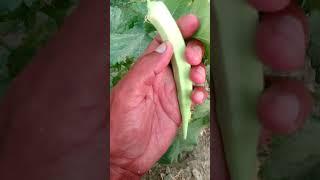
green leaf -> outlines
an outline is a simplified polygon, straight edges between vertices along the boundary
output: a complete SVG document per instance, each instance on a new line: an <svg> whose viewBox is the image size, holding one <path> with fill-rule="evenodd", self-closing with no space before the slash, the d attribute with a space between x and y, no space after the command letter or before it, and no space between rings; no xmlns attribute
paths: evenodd
<svg viewBox="0 0 320 180"><path fill-rule="evenodd" d="M180 161L179 160L179 158L183 152L188 152L193 150L194 148L198 143L198 138L200 134L201 130L209 126L210 118L209 119L210 105L210 101L206 99L205 103L202 104L196 107L193 114L192 115L192 120L189 124L189 128L188 131L189 131L186 141L183 137L183 136L182 132L179 132L173 143L159 161L159 163L164 164L169 164Z"/></svg>
<svg viewBox="0 0 320 180"><path fill-rule="evenodd" d="M110 32L113 33L120 33L124 31L125 29L124 25L125 25L122 11L120 8L116 7L110 7Z"/></svg>
<svg viewBox="0 0 320 180"><path fill-rule="evenodd" d="M206 100L203 104L196 106L194 110L193 109L192 118L193 120L201 118L204 118L208 116L210 112L210 101L208 100Z"/></svg>
<svg viewBox="0 0 320 180"><path fill-rule="evenodd" d="M125 33L119 34L115 34L115 33L110 35L110 55L111 65L123 61L127 58L137 58L144 50L151 41L151 39L144 31L144 29L140 28L135 28Z"/></svg>
<svg viewBox="0 0 320 180"><path fill-rule="evenodd" d="M11 80L10 79L6 79L4 80L0 80L0 102L1 100L5 94L8 87L9 87Z"/></svg>
<svg viewBox="0 0 320 180"><path fill-rule="evenodd" d="M55 0L56 1L51 1L51 5L47 5L41 8L41 11L49 16L55 20L57 25L61 25L64 21L65 17L70 14L77 5L77 0L65 0L61 1Z"/></svg>
<svg viewBox="0 0 320 180"><path fill-rule="evenodd" d="M10 81L9 80L10 76L9 75L9 71L7 66L8 58L9 54L10 56L10 52L5 48L0 46L0 101L3 96L8 86Z"/></svg>
<svg viewBox="0 0 320 180"><path fill-rule="evenodd" d="M5 79L9 78L9 73L7 65L8 61L8 56L9 58L10 52L5 48L0 46L0 81Z"/></svg>
<svg viewBox="0 0 320 180"><path fill-rule="evenodd" d="M320 1L318 0L308 0L308 4L310 8L310 10L314 10L315 9L320 10Z"/></svg>
<svg viewBox="0 0 320 180"><path fill-rule="evenodd" d="M183 137L183 136L182 132L178 134L173 143L169 148L167 151L161 158L158 162L161 164L169 164L180 161L179 160L179 158L183 152L188 152L193 150L194 148L198 143L198 138L200 134L201 130L202 130L206 127L208 127L210 117L208 115L201 118L196 119L189 123L188 131L189 131L186 141Z"/></svg>
<svg viewBox="0 0 320 180"><path fill-rule="evenodd" d="M191 6L193 1L191 0L163 0L163 1L166 5L174 18L177 19L182 16L188 14L186 13L190 12Z"/></svg>
<svg viewBox="0 0 320 180"><path fill-rule="evenodd" d="M118 3L117 6L112 6L110 9L111 22L110 23L110 61L111 65L124 61L129 58L135 60L145 49L152 40L148 33L144 22L144 18L147 10L146 7L146 3L142 2L132 2L127 4Z"/></svg>
<svg viewBox="0 0 320 180"><path fill-rule="evenodd" d="M65 17L75 6L78 0L51 1L29 0L0 0L0 96L5 89L20 71L22 71L31 60L37 49L47 41L52 34L57 30L57 26L62 23Z"/></svg>
<svg viewBox="0 0 320 180"><path fill-rule="evenodd" d="M24 68L32 59L37 49L46 42L53 33L57 28L57 26L55 22L52 18L41 12L37 12L35 16L35 22L32 28L24 39L23 44L18 47L14 49L9 57L9 61L10 75L15 76L24 69Z"/></svg>
<svg viewBox="0 0 320 180"><path fill-rule="evenodd" d="M129 2L129 0L110 0L110 6L117 6L122 5Z"/></svg>
<svg viewBox="0 0 320 180"><path fill-rule="evenodd" d="M127 58L126 60L119 62L113 65L111 65L110 70L110 88L111 88L116 85L118 81L120 81L123 76L127 73L133 64L134 60L133 58Z"/></svg>
<svg viewBox="0 0 320 180"><path fill-rule="evenodd" d="M20 6L23 1L24 0L1 0L0 3L0 11L12 11L16 9L16 8Z"/></svg>
<svg viewBox="0 0 320 180"><path fill-rule="evenodd" d="M206 57L209 58L210 58L210 1L208 0L194 0L191 7L191 13L195 14L199 19L200 21L200 28L197 32L193 37L196 39L200 40L205 45L206 49Z"/></svg>
<svg viewBox="0 0 320 180"><path fill-rule="evenodd" d="M320 11L316 10L312 11L311 11L309 18L310 34L310 45L308 49L308 56L309 56L311 60L311 64L314 69L315 69L316 73L316 82L319 83L320 83L320 23L319 25L320 19Z"/></svg>
<svg viewBox="0 0 320 180"><path fill-rule="evenodd" d="M33 3L37 1L38 0L23 0L25 5L29 7L30 7L34 4Z"/></svg>
<svg viewBox="0 0 320 180"><path fill-rule="evenodd" d="M302 7L306 13L310 13L308 12L315 10L320 10L320 2L317 0L297 0L299 5L300 5L301 9Z"/></svg>
<svg viewBox="0 0 320 180"><path fill-rule="evenodd" d="M6 44L10 49L15 48L16 48L22 44L23 40L23 39L25 36L25 34L20 32L11 32L13 33L9 33L4 37L2 38L2 42Z"/></svg>
<svg viewBox="0 0 320 180"><path fill-rule="evenodd" d="M290 136L274 138L272 147L271 154L263 165L261 170L261 174L262 180L302 180L300 179L309 180L313 180L320 179L320 175L317 171L319 170L320 160L320 143L318 143L316 137L320 137L320 120L313 116L305 125L303 129L295 134ZM305 177L314 177L309 179Z"/></svg>
<svg viewBox="0 0 320 180"><path fill-rule="evenodd" d="M144 20L145 14L147 10L144 3L133 3L129 5L131 6L120 6L110 7L110 20L111 18L110 27L110 33L122 33L138 26L142 28L144 25Z"/></svg>
<svg viewBox="0 0 320 180"><path fill-rule="evenodd" d="M6 34L11 31L13 31L16 26L16 21L10 20L6 20L8 21L0 22L0 35L2 35Z"/></svg>

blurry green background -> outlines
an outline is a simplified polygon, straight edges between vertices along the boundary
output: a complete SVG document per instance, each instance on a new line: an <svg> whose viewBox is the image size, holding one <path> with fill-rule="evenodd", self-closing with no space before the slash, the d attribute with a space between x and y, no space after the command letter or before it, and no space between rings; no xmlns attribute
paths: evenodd
<svg viewBox="0 0 320 180"><path fill-rule="evenodd" d="M37 49L42 46L63 22L65 16L69 14L78 3L78 0L1 0L0 3L0 99L8 86L8 85L25 66L30 62Z"/></svg>

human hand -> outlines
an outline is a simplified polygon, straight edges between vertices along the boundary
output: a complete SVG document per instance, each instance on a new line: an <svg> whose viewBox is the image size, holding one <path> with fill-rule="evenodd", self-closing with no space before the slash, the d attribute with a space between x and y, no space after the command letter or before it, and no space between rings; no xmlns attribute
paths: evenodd
<svg viewBox="0 0 320 180"><path fill-rule="evenodd" d="M249 3L260 12L260 21L257 27L256 40L256 45L257 55L263 64L278 72L290 72L304 68L306 47L308 43L308 30L306 18L303 11L298 6L295 0L248 0ZM308 91L301 82L275 77L266 77L266 90L260 97L257 109L258 116L263 128L260 143L264 143L266 138L272 133L290 133L297 130L301 126L308 116L312 108L312 99ZM230 179L227 168L227 165L225 160L222 140L216 120L214 119L212 131L213 133L213 153L215 158L211 165L214 170L212 179L226 180Z"/></svg>
<svg viewBox="0 0 320 180"><path fill-rule="evenodd" d="M151 43L126 76L112 89L110 105L110 147L111 173L114 177L122 173L126 173L135 176L141 175L151 168L156 161L164 154L172 142L180 125L181 120L176 91L175 83L171 69L169 65L173 52L172 45L168 42L162 43L159 37L156 37ZM185 53L186 59L192 66L190 73L190 77L193 82L199 84L203 84L206 79L206 73L205 66L201 63L204 53L204 46L198 41L194 40L190 40L187 45ZM199 21L194 15L187 15L180 18L177 23L183 35L186 39L191 37L197 30L199 26ZM207 95L203 87L195 87L190 98L194 104L200 104L206 99Z"/></svg>

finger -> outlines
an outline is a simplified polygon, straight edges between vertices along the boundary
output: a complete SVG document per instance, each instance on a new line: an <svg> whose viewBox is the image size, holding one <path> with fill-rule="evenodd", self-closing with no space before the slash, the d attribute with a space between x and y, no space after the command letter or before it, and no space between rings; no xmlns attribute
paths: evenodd
<svg viewBox="0 0 320 180"><path fill-rule="evenodd" d="M137 87L138 90L142 85L150 85L153 81L157 74L163 71L169 64L173 54L173 50L172 46L170 42L166 41L161 44L150 53L146 54L138 59L136 63L134 65L122 80L122 84L123 84L127 87ZM131 89L133 88L129 88L127 93L134 93L136 92Z"/></svg>
<svg viewBox="0 0 320 180"><path fill-rule="evenodd" d="M197 87L192 91L191 98L191 99L194 105L202 104L206 99L208 96L208 94L204 88L205 87Z"/></svg>
<svg viewBox="0 0 320 180"><path fill-rule="evenodd" d="M206 79L206 70L204 65L202 64L203 65L193 66L191 69L190 74L190 78L193 82L197 84L201 84L205 83Z"/></svg>
<svg viewBox="0 0 320 180"><path fill-rule="evenodd" d="M152 52L163 42L160 40L159 40L155 37L152 41L148 46L144 52L141 56L143 56Z"/></svg>
<svg viewBox="0 0 320 180"><path fill-rule="evenodd" d="M264 64L277 71L291 71L300 69L304 66L305 54L306 51L305 34L302 24L298 19L289 15L284 16L264 16L262 20L258 26L256 37L256 42L257 54L260 59Z"/></svg>
<svg viewBox="0 0 320 180"><path fill-rule="evenodd" d="M291 1L291 2L286 8L276 12L268 13L261 13L261 19L263 22L263 19L272 17L276 19L277 18L284 16L291 16L297 19L302 24L305 35L306 44L308 44L309 38L309 24L308 19L304 11L297 2L298 1Z"/></svg>
<svg viewBox="0 0 320 180"><path fill-rule="evenodd" d="M170 42L166 41L161 44L153 51L139 58L133 66L129 71L115 87L113 87L113 91L119 88L122 95L119 95L119 97L123 97L127 102L138 102L136 99L129 100L128 97L136 98L137 97L141 97L141 92L144 92L145 88L143 87L148 87L154 83L158 74L164 71L169 64L173 54L173 50L172 46ZM132 108L136 104L132 104L128 103L128 107Z"/></svg>
<svg viewBox="0 0 320 180"><path fill-rule="evenodd" d="M186 38L190 38L198 29L200 25L200 21L198 19L195 15L190 14L188 15L183 16L176 21L177 24L183 37ZM151 52L160 44L161 44L162 40L159 34L158 34L147 48L144 54L147 54Z"/></svg>
<svg viewBox="0 0 320 180"><path fill-rule="evenodd" d="M139 73L145 72L147 74L151 72L156 74L160 73L163 69L169 65L171 58L173 54L173 48L170 42L167 41L162 43L154 49L155 50L148 54L147 54L139 59L137 64L135 65L136 67L136 72Z"/></svg>
<svg viewBox="0 0 320 180"><path fill-rule="evenodd" d="M193 40L188 43L186 48L185 53L186 60L187 60L189 64L194 65L199 65L201 62L205 52L205 49L203 45L200 41L197 40Z"/></svg>
<svg viewBox="0 0 320 180"><path fill-rule="evenodd" d="M195 34L200 26L200 22L198 18L194 15L193 14L189 14L184 16L183 16L179 18L176 22L183 37L187 39L188 38L192 37L193 34ZM156 40L161 41L161 38L158 34L155 39L158 39Z"/></svg>
<svg viewBox="0 0 320 180"><path fill-rule="evenodd" d="M290 0L248 0L249 3L259 11L266 12L272 12L280 10L286 7L290 2Z"/></svg>
<svg viewBox="0 0 320 180"><path fill-rule="evenodd" d="M183 16L177 20L177 24L184 38L188 38L192 37L192 36L198 29L200 25L200 22L196 16L191 14L189 14L184 16Z"/></svg>
<svg viewBox="0 0 320 180"><path fill-rule="evenodd" d="M307 89L301 81L293 80L282 80L275 83L268 88L259 99L258 108L258 113L259 119L262 125L267 129L277 134L289 134L294 132L303 126L305 121L311 113L313 105L313 101L312 97Z"/></svg>

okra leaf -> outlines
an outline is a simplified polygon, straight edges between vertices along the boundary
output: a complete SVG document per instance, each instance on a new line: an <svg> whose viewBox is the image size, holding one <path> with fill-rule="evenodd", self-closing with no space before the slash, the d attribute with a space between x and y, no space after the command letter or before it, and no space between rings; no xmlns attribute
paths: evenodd
<svg viewBox="0 0 320 180"><path fill-rule="evenodd" d="M136 58L144 51L148 44L149 43L151 42L151 38L146 34L143 28L136 28L124 33L118 34L114 33L110 35L110 60L111 60L110 64L112 65L119 62L126 60L126 58Z"/></svg>
<svg viewBox="0 0 320 180"><path fill-rule="evenodd" d="M134 60L133 58L128 58L125 60L120 62L114 63L116 64L111 65L110 70L110 89L118 83L122 78L129 70L133 64Z"/></svg>
<svg viewBox="0 0 320 180"><path fill-rule="evenodd" d="M11 80L10 79L6 79L4 80L0 80L0 102L1 100L4 96L6 92L6 91L9 86Z"/></svg>
<svg viewBox="0 0 320 180"><path fill-rule="evenodd" d="M50 17L44 13L43 13L39 11L35 14L35 18L34 23L32 27L29 27L28 32L27 34L23 34L21 42L18 41L19 39L15 40L17 41L13 49L10 54L8 62L10 73L10 75L14 77L23 70L25 66L31 62L32 58L36 52L36 50L48 40L55 31L57 29L57 25L53 18Z"/></svg>
<svg viewBox="0 0 320 180"><path fill-rule="evenodd" d="M304 6L305 6L310 10L320 10L320 1L318 0L304 0Z"/></svg>
<svg viewBox="0 0 320 180"><path fill-rule="evenodd" d="M1 0L0 3L0 11L12 11L16 9L16 8L20 6L23 1L24 0Z"/></svg>
<svg viewBox="0 0 320 180"><path fill-rule="evenodd" d="M8 33L9 32L16 31L17 27L17 22L13 20L5 20L7 21L3 21L1 22L0 20L0 35L2 36Z"/></svg>
<svg viewBox="0 0 320 180"><path fill-rule="evenodd" d="M30 7L34 4L33 3L37 1L38 0L23 0L25 5L28 5L26 6Z"/></svg>
<svg viewBox="0 0 320 180"><path fill-rule="evenodd" d="M176 19L182 16L188 14L186 13L190 12L191 5L193 4L193 0L163 0L163 1L166 5L174 18ZM194 0L196 1L198 0Z"/></svg>
<svg viewBox="0 0 320 180"><path fill-rule="evenodd" d="M182 133L179 133L175 139L173 143L167 151L162 157L159 161L160 164L169 164L180 161L179 160L179 158L183 152L189 152L193 150L194 148L198 143L198 138L200 134L201 130L209 126L210 118L209 119L210 105L210 101L208 100L207 99L204 103L196 107L193 114L192 115L192 120L189 124L188 134L187 139L184 139Z"/></svg>
<svg viewBox="0 0 320 180"><path fill-rule="evenodd" d="M111 20L110 23L110 64L113 65L120 62L124 61L128 58L132 59L136 59L144 50L151 41L151 38L146 30L147 23L144 22L145 15L147 10L145 2L128 2L126 3L114 2L115 6L111 6L110 11Z"/></svg>
<svg viewBox="0 0 320 180"><path fill-rule="evenodd" d="M8 67L7 66L8 58L10 54L10 51L5 48L0 46L0 101L4 94L6 89L7 88L9 83L8 79L10 78L9 73Z"/></svg>
<svg viewBox="0 0 320 180"><path fill-rule="evenodd" d="M311 64L314 69L315 69L316 73L316 82L319 83L320 83L320 23L319 25L320 19L320 11L316 10L315 10L311 12L309 17L310 35L310 45L308 49L308 56L309 56L311 60Z"/></svg>
<svg viewBox="0 0 320 180"><path fill-rule="evenodd" d="M207 12L210 12L210 2L207 0L194 0L191 7L191 13L195 14L199 19L200 21L200 28L197 32L193 37L201 41L205 45L206 49L206 57L210 58L210 13Z"/></svg>
<svg viewBox="0 0 320 180"><path fill-rule="evenodd" d="M144 18L146 11L145 4L141 3L132 3L132 4L124 6L111 6L110 9L110 20L111 18L110 25L110 33L119 33L117 34L124 33L133 28L139 27L143 27L144 23Z"/></svg>
<svg viewBox="0 0 320 180"><path fill-rule="evenodd" d="M0 46L0 81L5 79L9 78L9 73L7 65L9 54L10 56L10 51L5 48Z"/></svg>
<svg viewBox="0 0 320 180"><path fill-rule="evenodd" d="M196 119L189 123L188 131L189 131L187 138L188 139L184 139L182 133L179 133L172 144L167 151L161 158L158 162L161 164L170 164L176 162L178 162L180 157L183 152L189 152L193 150L194 148L198 143L198 138L200 134L201 130L202 130L209 125L209 119L210 119L208 115L204 116L206 117Z"/></svg>

